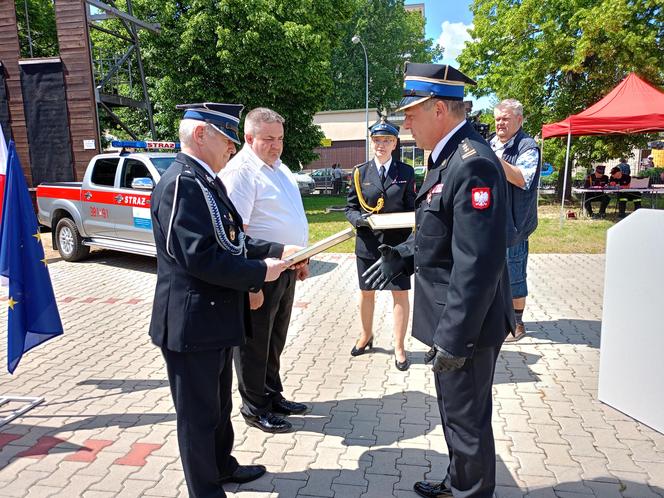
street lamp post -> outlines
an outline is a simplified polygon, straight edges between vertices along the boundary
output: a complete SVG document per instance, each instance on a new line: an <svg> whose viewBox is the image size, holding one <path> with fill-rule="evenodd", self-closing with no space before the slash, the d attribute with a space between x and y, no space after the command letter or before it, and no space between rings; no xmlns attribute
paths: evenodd
<svg viewBox="0 0 664 498"><path fill-rule="evenodd" d="M358 35L354 35L351 40L353 44L360 44L363 48L365 60L365 126L366 130L365 147L365 161L369 161L369 120L368 116L369 104L369 94L368 65L368 58L366 48L361 39Z"/></svg>

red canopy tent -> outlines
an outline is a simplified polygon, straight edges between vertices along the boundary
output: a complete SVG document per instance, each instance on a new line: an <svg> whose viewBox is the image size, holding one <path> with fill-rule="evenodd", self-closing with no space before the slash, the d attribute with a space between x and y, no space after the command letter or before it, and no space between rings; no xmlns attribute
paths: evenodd
<svg viewBox="0 0 664 498"><path fill-rule="evenodd" d="M542 129L542 139L567 136L567 153L565 165L564 187L561 208L561 224L562 224L569 158L572 136L612 134L632 134L654 132L664 130L664 92L652 86L640 78L634 73L630 73L624 80L602 99L587 109L560 122L544 125Z"/></svg>
<svg viewBox="0 0 664 498"><path fill-rule="evenodd" d="M614 134L620 133L633 134L659 131L664 129L664 93L641 79L635 73L631 73L608 94L597 103L577 114L573 115L562 121L542 126L542 138L547 138L567 136L571 133L572 136L587 135Z"/></svg>

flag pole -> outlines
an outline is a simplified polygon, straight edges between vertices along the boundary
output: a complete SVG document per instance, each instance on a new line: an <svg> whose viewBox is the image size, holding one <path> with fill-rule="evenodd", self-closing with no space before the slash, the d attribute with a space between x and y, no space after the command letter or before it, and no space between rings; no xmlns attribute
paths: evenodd
<svg viewBox="0 0 664 498"><path fill-rule="evenodd" d="M21 403L18 407L12 410L6 415L0 418L0 428L31 410L45 401L45 397L38 397L12 395L0 395L0 407L13 403ZM5 202L5 183L8 167L8 162L9 156L2 129L0 125L0 177L0 205L6 208L0 213L0 227L2 227L2 217L7 217L14 206L8 206ZM0 287L8 287L9 280L3 275L0 279ZM0 253L3 251L0 246Z"/></svg>

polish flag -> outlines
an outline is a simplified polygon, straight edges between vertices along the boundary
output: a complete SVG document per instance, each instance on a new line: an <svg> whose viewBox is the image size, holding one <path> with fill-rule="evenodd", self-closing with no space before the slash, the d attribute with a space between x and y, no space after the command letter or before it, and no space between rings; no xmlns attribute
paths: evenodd
<svg viewBox="0 0 664 498"><path fill-rule="evenodd" d="M0 224L2 220L2 211L4 200L4 196L6 173L8 156L7 152L7 148L2 129L0 124ZM0 286L4 287L8 287L8 281L6 277L0 275ZM4 295L4 292L1 294Z"/></svg>
<svg viewBox="0 0 664 498"><path fill-rule="evenodd" d="M0 124L0 222L2 219L2 208L4 197L4 191L6 174L7 160L8 159L6 141L5 143L4 135Z"/></svg>

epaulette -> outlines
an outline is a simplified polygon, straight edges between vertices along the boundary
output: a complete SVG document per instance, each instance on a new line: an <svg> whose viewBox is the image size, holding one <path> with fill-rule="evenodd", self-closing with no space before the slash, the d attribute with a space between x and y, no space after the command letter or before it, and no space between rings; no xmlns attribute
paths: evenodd
<svg viewBox="0 0 664 498"><path fill-rule="evenodd" d="M478 154L474 147L470 143L470 141L466 138L461 142L459 146L462 160L465 160Z"/></svg>
<svg viewBox="0 0 664 498"><path fill-rule="evenodd" d="M182 166L181 174L186 176L188 177L195 178L195 173L192 168L188 166L189 165L183 163L183 168Z"/></svg>

